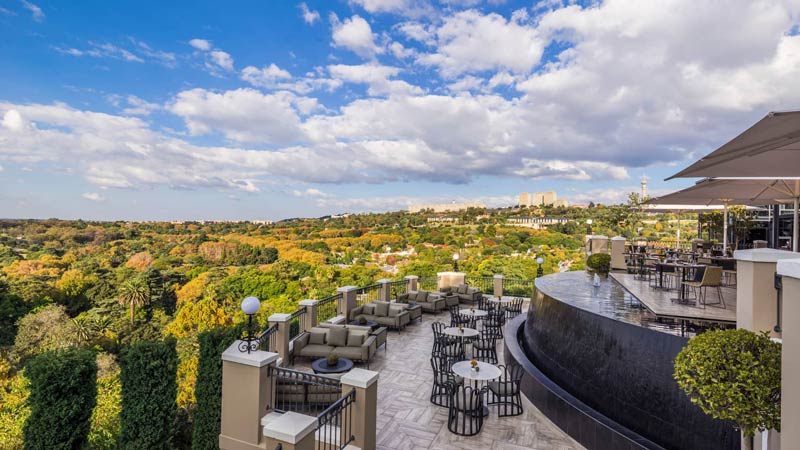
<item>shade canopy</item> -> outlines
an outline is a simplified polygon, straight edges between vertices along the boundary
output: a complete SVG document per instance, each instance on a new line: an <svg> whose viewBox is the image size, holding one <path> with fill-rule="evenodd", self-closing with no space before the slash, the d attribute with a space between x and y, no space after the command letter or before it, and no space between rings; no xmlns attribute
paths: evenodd
<svg viewBox="0 0 800 450"><path fill-rule="evenodd" d="M800 177L800 118L800 111L789 111L787 112L772 112L738 136L685 169L668 178L731 177L751 177L796 178Z"/></svg>
<svg viewBox="0 0 800 450"><path fill-rule="evenodd" d="M673 193L649 200L646 204L659 205L746 205L753 206L786 203L793 203L794 199L800 197L800 180L796 179L705 179L688 188Z"/></svg>

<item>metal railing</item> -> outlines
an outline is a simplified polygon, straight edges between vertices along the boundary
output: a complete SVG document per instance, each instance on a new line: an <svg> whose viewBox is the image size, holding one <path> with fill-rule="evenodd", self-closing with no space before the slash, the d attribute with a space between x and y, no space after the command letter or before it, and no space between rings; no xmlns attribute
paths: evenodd
<svg viewBox="0 0 800 450"><path fill-rule="evenodd" d="M345 448L349 444L355 440L353 433L353 415L352 406L355 400L355 391L351 391L326 409L316 418L318 420L316 433L317 445L317 450L340 450Z"/></svg>
<svg viewBox="0 0 800 450"><path fill-rule="evenodd" d="M530 298L533 296L534 286L534 280L511 278L503 278L503 295L507 296L524 297Z"/></svg>
<svg viewBox="0 0 800 450"><path fill-rule="evenodd" d="M338 379L280 367L270 367L270 375L274 381L273 409L279 412L290 411L315 416L326 410L341 398L341 384Z"/></svg>
<svg viewBox="0 0 800 450"><path fill-rule="evenodd" d="M394 281L389 283L390 295L390 299L394 300L398 298L402 294L406 292L407 286L407 280L400 280L398 281Z"/></svg>
<svg viewBox="0 0 800 450"><path fill-rule="evenodd" d="M356 307L362 306L367 303L375 301L379 299L381 284L374 284L365 287L359 288L356 292Z"/></svg>
<svg viewBox="0 0 800 450"><path fill-rule="evenodd" d="M490 295L493 293L494 287L494 281L493 277L479 276L467 276L465 281L470 287L474 287L480 289L483 294Z"/></svg>
<svg viewBox="0 0 800 450"><path fill-rule="evenodd" d="M259 335L256 339L255 344L255 349L260 350L266 351L270 351L275 350L270 348L270 340L273 335L278 331L278 324L273 324Z"/></svg>
<svg viewBox="0 0 800 450"><path fill-rule="evenodd" d="M302 330L302 322L304 317L307 312L307 306L302 306L291 314L289 324L289 341L293 340L298 337Z"/></svg>
<svg viewBox="0 0 800 450"><path fill-rule="evenodd" d="M319 301L317 305L317 318L320 323L332 319L338 315L338 307L339 301L342 297L342 293L337 293L337 294L327 297Z"/></svg>
<svg viewBox="0 0 800 450"><path fill-rule="evenodd" d="M420 277L418 280L418 290L434 291L438 291L438 278L435 276L431 277Z"/></svg>

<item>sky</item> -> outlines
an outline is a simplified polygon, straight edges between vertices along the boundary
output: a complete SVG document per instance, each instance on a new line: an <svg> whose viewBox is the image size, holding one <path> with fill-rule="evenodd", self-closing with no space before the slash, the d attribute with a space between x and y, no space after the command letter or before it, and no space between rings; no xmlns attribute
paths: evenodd
<svg viewBox="0 0 800 450"><path fill-rule="evenodd" d="M620 203L647 175L650 194L680 190L696 180L663 180L740 133L770 111L800 109L800 0L610 0L601 2L482 0L288 0L219 2L0 0L0 217L111 220L273 220L340 213L406 209L409 204L478 201L492 207L515 204L518 192L553 190L573 203Z"/></svg>

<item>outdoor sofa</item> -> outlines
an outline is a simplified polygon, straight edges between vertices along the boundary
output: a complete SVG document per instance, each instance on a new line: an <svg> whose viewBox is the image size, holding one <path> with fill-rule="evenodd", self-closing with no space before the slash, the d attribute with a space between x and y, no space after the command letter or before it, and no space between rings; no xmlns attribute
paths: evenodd
<svg viewBox="0 0 800 450"><path fill-rule="evenodd" d="M446 305L444 297L441 293L421 290L419 291L413 291L401 294L397 298L396 302L406 304L413 302L421 306L424 312L437 313L446 309Z"/></svg>
<svg viewBox="0 0 800 450"><path fill-rule="evenodd" d="M477 304L480 300L483 294L480 289L469 286L465 284L460 284L462 285L448 287L439 289L441 293L449 295L455 295L458 297L459 303Z"/></svg>
<svg viewBox="0 0 800 450"><path fill-rule="evenodd" d="M409 313L406 309L407 305L381 301L375 301L350 310L348 321L355 321L359 316L363 316L366 320L370 320L375 322L382 326L398 330L404 328L410 321Z"/></svg>
<svg viewBox="0 0 800 450"><path fill-rule="evenodd" d="M368 363L377 350L377 337L372 335L369 327L342 325L327 325L323 327L314 327L303 333L293 341L292 358L301 357L307 357L313 359L324 358L332 354L350 359L354 361Z"/></svg>

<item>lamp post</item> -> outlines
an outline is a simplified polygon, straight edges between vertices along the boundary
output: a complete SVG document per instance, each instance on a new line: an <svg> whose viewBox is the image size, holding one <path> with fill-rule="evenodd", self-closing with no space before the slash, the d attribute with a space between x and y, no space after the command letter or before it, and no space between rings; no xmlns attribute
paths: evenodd
<svg viewBox="0 0 800 450"><path fill-rule="evenodd" d="M260 300L256 297L250 296L242 300L241 309L248 317L247 327L241 339L239 346L239 351L249 353L258 348L258 340L253 331L252 322L253 315L260 309Z"/></svg>
<svg viewBox="0 0 800 450"><path fill-rule="evenodd" d="M586 220L587 230L587 235L592 235L592 225L593 221L591 218Z"/></svg>
<svg viewBox="0 0 800 450"><path fill-rule="evenodd" d="M538 263L537 274L537 278L543 276L543 272L542 265L544 261L545 260L541 257L537 257L536 259L537 265Z"/></svg>
<svg viewBox="0 0 800 450"><path fill-rule="evenodd" d="M458 270L458 261L460 257L458 253L454 253L452 257L453 261L454 271L457 272Z"/></svg>

